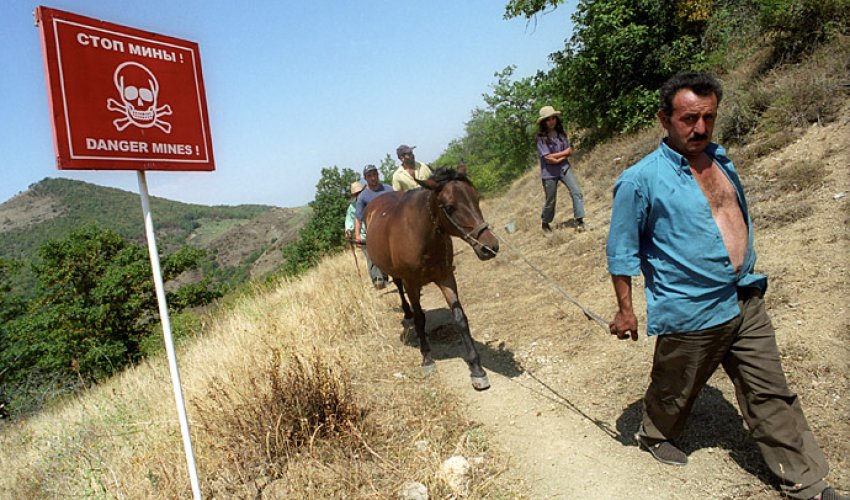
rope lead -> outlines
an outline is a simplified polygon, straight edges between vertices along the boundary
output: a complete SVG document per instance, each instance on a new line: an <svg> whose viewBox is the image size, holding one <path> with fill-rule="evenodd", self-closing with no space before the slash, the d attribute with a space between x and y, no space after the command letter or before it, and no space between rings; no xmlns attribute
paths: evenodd
<svg viewBox="0 0 850 500"><path fill-rule="evenodd" d="M542 277L557 291L561 294L571 303L578 307L588 319L596 322L604 329L606 333L610 333L608 321L581 304L573 298L559 285L541 270L533 264L517 249L498 234L491 228L491 232L497 237L499 241L509 248L524 261L527 265L533 269ZM508 261L513 265L518 268L515 263Z"/></svg>

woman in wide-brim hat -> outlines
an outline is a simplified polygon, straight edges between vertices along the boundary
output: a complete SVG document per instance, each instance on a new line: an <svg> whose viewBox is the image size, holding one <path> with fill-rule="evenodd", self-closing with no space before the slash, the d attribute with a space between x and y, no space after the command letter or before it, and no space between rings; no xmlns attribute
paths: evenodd
<svg viewBox="0 0 850 500"><path fill-rule="evenodd" d="M560 117L562 113L550 105L541 107L537 121L538 131L536 138L537 151L540 159L541 177L544 190L545 199L541 215L543 232L551 232L551 224L554 218L557 194L558 182L563 183L570 192L576 228L580 230L584 229L584 219L585 213L582 191L568 158L573 152L571 144L565 132Z"/></svg>
<svg viewBox="0 0 850 500"><path fill-rule="evenodd" d="M562 112L555 110L554 107L546 105L542 107L539 112L539 116L536 122L539 125L543 120L547 119L552 116L560 117Z"/></svg>

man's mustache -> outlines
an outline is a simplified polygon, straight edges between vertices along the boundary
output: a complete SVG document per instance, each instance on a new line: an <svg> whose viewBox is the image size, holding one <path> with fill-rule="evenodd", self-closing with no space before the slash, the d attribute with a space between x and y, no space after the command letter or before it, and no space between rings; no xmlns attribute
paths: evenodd
<svg viewBox="0 0 850 500"><path fill-rule="evenodd" d="M688 139L688 142L695 142L704 141L708 139L708 138L707 134L695 133Z"/></svg>

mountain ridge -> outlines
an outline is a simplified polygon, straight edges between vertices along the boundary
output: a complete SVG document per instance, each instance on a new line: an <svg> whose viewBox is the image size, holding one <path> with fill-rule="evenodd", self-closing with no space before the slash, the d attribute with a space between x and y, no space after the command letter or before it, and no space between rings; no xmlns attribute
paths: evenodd
<svg viewBox="0 0 850 500"><path fill-rule="evenodd" d="M298 232L311 213L308 207L284 208L266 205L209 206L185 203L158 197L151 197L151 209L160 252L169 253L185 245L206 249L221 279L240 281L248 277L260 277L274 270L283 258L279 249L298 238ZM90 224L114 231L133 243L145 244L144 224L138 194L115 188L100 186L82 181L57 178L45 178L0 205L0 258L27 262L35 259L39 247L47 241L66 237L73 229Z"/></svg>

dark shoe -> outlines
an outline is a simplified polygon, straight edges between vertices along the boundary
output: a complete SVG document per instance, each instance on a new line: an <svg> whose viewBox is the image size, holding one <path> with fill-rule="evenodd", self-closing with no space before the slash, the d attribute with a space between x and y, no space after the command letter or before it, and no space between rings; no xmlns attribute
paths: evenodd
<svg viewBox="0 0 850 500"><path fill-rule="evenodd" d="M641 449L648 451L654 458L660 462L668 465L683 466L687 465L688 461L687 455L669 441L661 441L651 445L647 445L640 436L636 435L636 438Z"/></svg>
<svg viewBox="0 0 850 500"><path fill-rule="evenodd" d="M550 227L549 223L545 222L543 222L542 225L542 230L546 233L551 233L552 231L551 227Z"/></svg>
<svg viewBox="0 0 850 500"><path fill-rule="evenodd" d="M584 222L583 218L576 218L578 219L574 219L574 225L576 232L583 232L590 229L591 225Z"/></svg>
<svg viewBox="0 0 850 500"><path fill-rule="evenodd" d="M834 490L830 487L827 487L819 494L813 497L812 496L812 500L850 500L850 497L840 494Z"/></svg>

